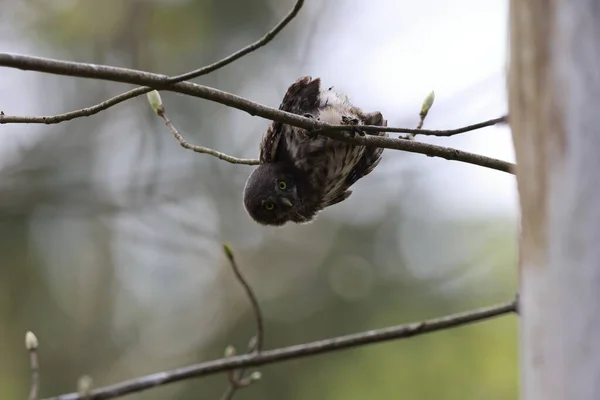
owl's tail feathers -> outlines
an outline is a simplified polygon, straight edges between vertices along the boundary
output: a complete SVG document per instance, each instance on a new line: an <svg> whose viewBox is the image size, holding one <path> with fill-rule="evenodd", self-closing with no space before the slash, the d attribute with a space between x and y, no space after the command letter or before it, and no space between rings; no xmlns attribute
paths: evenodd
<svg viewBox="0 0 600 400"><path fill-rule="evenodd" d="M308 75L300 78L289 87L280 106L281 110L301 115L313 112L317 109L319 102L320 86L321 82L319 78L314 79Z"/></svg>

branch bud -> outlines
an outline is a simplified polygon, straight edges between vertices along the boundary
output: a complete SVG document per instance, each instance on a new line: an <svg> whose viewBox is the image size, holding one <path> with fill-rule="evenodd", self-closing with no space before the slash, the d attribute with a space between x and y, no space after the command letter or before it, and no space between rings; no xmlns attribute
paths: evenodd
<svg viewBox="0 0 600 400"><path fill-rule="evenodd" d="M233 262L234 260L234 256L233 252L231 248L227 243L223 243L223 249L226 256L228 258L230 262Z"/></svg>
<svg viewBox="0 0 600 400"><path fill-rule="evenodd" d="M226 356L224 357L231 357L236 355L236 351L234 347L230 345L228 345L225 349L224 355Z"/></svg>
<svg viewBox="0 0 600 400"><path fill-rule="evenodd" d="M251 373L250 377L251 381L257 381L261 379L262 377L262 375L260 371L255 371Z"/></svg>
<svg viewBox="0 0 600 400"><path fill-rule="evenodd" d="M159 92L155 90L150 91L152 92L147 93L147 97L148 101L155 113L159 115L164 112L164 107Z"/></svg>
<svg viewBox="0 0 600 400"><path fill-rule="evenodd" d="M37 338L33 332L29 331L27 331L25 337L25 346L28 351L36 350L38 347L39 343Z"/></svg>
<svg viewBox="0 0 600 400"><path fill-rule="evenodd" d="M86 375L79 377L78 384L78 392L81 396L85 397L89 396L91 389L92 389L93 381L91 377L87 375Z"/></svg>
<svg viewBox="0 0 600 400"><path fill-rule="evenodd" d="M420 117L423 118L427 115L433 104L435 99L435 95L434 91L431 91L425 99L422 104L422 107L420 113Z"/></svg>

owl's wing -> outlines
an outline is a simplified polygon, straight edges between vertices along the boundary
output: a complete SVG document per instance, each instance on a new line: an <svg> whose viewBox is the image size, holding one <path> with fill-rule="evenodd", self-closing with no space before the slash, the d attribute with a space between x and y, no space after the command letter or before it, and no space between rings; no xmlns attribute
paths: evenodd
<svg viewBox="0 0 600 400"><path fill-rule="evenodd" d="M309 76L301 77L289 87L285 95L279 108L281 110L300 115L309 114L314 114L317 109L319 104L320 82L319 78L313 79ZM280 145L282 136L287 132L293 133L298 128L288 127L293 129L283 129L286 127L283 123L274 121L269 127L262 139L259 158L261 163L277 161L287 150Z"/></svg>
<svg viewBox="0 0 600 400"><path fill-rule="evenodd" d="M352 190L344 190L346 191L341 191L334 197L329 200L325 200L324 204L324 208L341 202L345 200L352 194Z"/></svg>
<svg viewBox="0 0 600 400"><path fill-rule="evenodd" d="M366 147L360 159L347 176L344 183L334 193L330 193L325 199L325 207L333 205L345 200L351 195L352 191L348 189L361 178L371 173L380 162L382 157L383 148ZM375 112L361 115L362 111L358 114L364 125L387 126L387 120L385 120L380 112ZM378 132L374 135L381 136L388 136L387 132Z"/></svg>
<svg viewBox="0 0 600 400"><path fill-rule="evenodd" d="M362 156L356 165L347 177L346 180L348 187L352 185L358 180L372 172L375 167L380 163L384 148L366 147ZM373 112L363 116L364 125L387 126L387 120L385 120L380 112ZM387 132L378 132L374 135L388 137Z"/></svg>

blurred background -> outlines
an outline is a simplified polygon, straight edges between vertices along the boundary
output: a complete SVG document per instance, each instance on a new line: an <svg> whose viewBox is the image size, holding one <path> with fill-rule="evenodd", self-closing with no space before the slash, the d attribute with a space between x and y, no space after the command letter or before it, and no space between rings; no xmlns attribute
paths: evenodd
<svg viewBox="0 0 600 400"><path fill-rule="evenodd" d="M252 223L242 207L241 192L252 167L231 164L182 149L151 110L144 95L94 116L54 125L0 125L0 399L26 398L30 376L23 334L32 329L40 339L41 397L75 391L79 376L89 374L98 386L220 357L228 344L243 352L255 329L251 307L220 249L223 241L231 243L244 274L255 290L264 312L266 349L443 315L511 299L516 288L517 191L512 175L467 164L388 150L376 171L357 184L350 199L327 210L313 224L272 229ZM391 126L416 127L420 105L429 91L436 90L436 101L424 127L431 129L454 128L501 116L506 112L505 74L508 1L308 0L299 15L271 44L218 71L195 80L277 108L288 85L301 75L319 76L367 110L382 110ZM0 50L176 74L213 62L259 38L289 11L294 0L0 0ZM389 343L261 367L263 379L236 394L236 399L517 399L516 318L504 317L482 323ZM90 106L132 88L127 85L0 69L0 108L6 115L50 115ZM259 140L269 121L210 102L163 92L168 115L189 141L242 157L257 157ZM492 127L451 138L417 139L514 161L508 128ZM228 384L225 374L168 385L127 397L134 399L219 399Z"/></svg>

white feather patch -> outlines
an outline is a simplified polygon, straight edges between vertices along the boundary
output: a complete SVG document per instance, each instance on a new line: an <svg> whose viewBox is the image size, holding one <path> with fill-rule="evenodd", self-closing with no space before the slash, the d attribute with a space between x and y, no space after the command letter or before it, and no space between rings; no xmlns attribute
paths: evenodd
<svg viewBox="0 0 600 400"><path fill-rule="evenodd" d="M352 107L347 96L330 89L320 91L319 107L320 105L319 119L324 122L336 125L341 124L343 115L353 117L355 116L350 114Z"/></svg>

